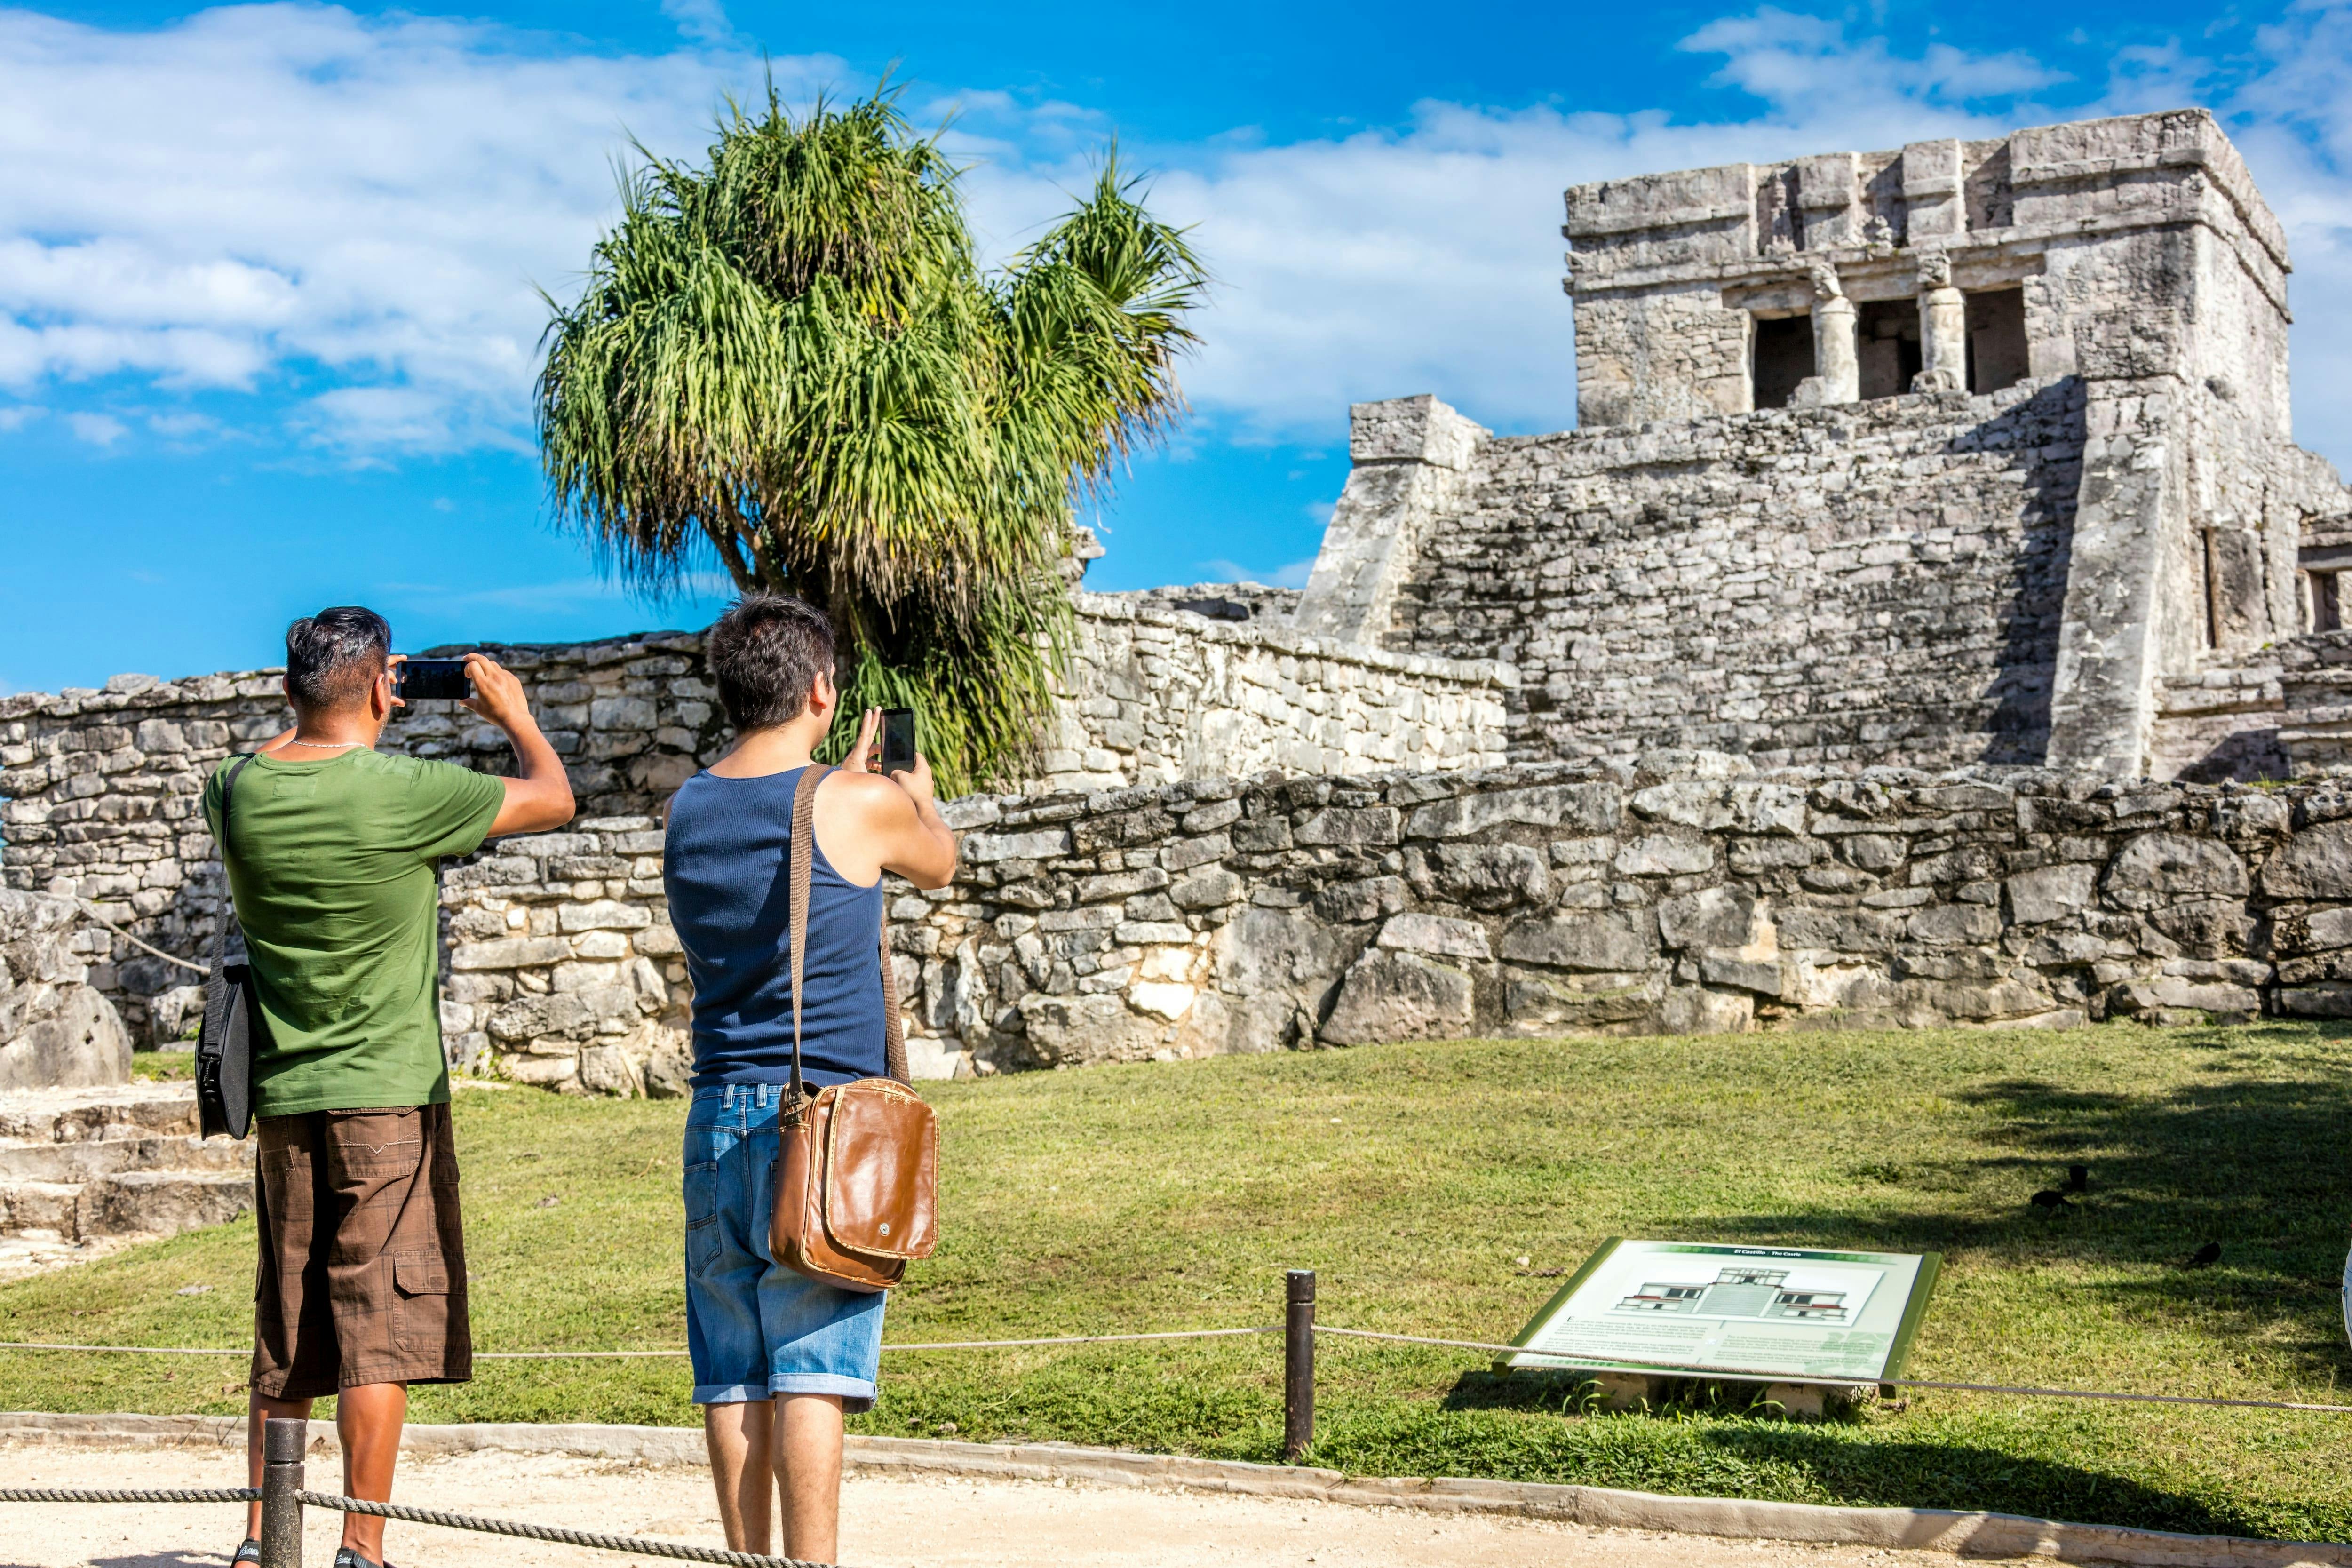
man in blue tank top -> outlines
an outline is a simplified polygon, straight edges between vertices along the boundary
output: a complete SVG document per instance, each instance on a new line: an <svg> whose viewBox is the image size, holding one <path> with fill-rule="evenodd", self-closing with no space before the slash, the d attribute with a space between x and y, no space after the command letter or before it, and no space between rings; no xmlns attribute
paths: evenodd
<svg viewBox="0 0 2352 1568"><path fill-rule="evenodd" d="M793 1034L788 859L795 785L838 714L833 631L825 615L798 598L754 595L734 603L709 632L706 660L738 741L716 764L687 780L669 804L664 868L665 891L693 981L693 1095L685 1138L686 1265L689 1352L729 1548L765 1555L772 1549L771 1473L782 1502L783 1554L824 1563L835 1561L844 1414L874 1403L886 1295L839 1290L774 1262L769 1246L779 1114L790 1076ZM886 1075L885 1009L898 1003L875 946L887 870L925 889L947 886L956 868L958 842L937 811L927 761L885 779L869 767L879 714L869 710L848 759L816 786L801 1017L803 1079L819 1087Z"/></svg>

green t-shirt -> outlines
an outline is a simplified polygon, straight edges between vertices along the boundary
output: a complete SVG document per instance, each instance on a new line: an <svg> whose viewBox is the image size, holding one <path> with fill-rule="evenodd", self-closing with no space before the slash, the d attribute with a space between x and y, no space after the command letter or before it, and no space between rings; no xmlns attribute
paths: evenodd
<svg viewBox="0 0 2352 1568"><path fill-rule="evenodd" d="M505 798L501 780L456 765L355 749L309 761L258 756L238 774L226 836L219 819L226 760L206 783L203 810L225 858L269 1040L255 1045L255 1115L267 1118L317 1110L404 1107L446 1101L449 1093L437 1016L436 860L478 848Z"/></svg>

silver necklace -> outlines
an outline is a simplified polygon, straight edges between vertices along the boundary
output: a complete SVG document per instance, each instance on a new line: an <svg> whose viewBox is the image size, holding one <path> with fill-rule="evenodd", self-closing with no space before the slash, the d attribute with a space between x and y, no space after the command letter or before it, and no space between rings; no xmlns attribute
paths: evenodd
<svg viewBox="0 0 2352 1568"><path fill-rule="evenodd" d="M301 746L318 749L336 749L352 747L362 745L357 742L308 742L296 740L290 740L283 743L291 746Z"/></svg>

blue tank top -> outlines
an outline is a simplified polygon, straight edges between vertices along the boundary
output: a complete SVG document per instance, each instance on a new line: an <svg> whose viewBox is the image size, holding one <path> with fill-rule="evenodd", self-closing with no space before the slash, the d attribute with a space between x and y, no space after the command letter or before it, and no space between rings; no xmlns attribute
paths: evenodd
<svg viewBox="0 0 2352 1568"><path fill-rule="evenodd" d="M801 769L757 777L730 778L701 771L686 781L672 799L667 829L663 878L672 922L682 943L692 980L693 1087L789 1082L793 1043L789 910L792 806ZM803 1079L821 1087L887 1073L883 984L877 945L884 894L880 878L867 888L845 879L814 844L801 1030Z"/></svg>

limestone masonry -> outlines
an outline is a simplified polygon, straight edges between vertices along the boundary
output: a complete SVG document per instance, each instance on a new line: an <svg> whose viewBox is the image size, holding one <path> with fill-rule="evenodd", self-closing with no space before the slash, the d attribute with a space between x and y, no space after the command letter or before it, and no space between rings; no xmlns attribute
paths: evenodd
<svg viewBox="0 0 2352 1568"><path fill-rule="evenodd" d="M1575 186L1566 194L1580 427L1501 438L1428 395L1355 405L1349 476L1304 593L1223 584L1078 596L1078 637L1037 776L1021 792L950 803L968 836L959 880L938 894L895 893L893 940L918 1068L936 1075L1482 1033L2352 1014L2351 709L2352 652L2337 574L2352 567L2352 491L2291 438L2284 237L2212 117L2185 110ZM576 1092L674 1093L683 1074L687 977L660 894L660 803L729 743L691 632L508 651L573 778L583 818L563 833L500 842L445 871L445 1037L460 1066ZM190 975L81 918L89 908L160 949L193 957L212 928L221 879L194 802L205 769L285 723L274 670L0 700L9 983L0 996L0 1073L52 1048L70 1015L93 1061L113 1037L178 1038L195 1002ZM480 767L504 766L504 742L457 709L404 714L384 743Z"/></svg>
<svg viewBox="0 0 2352 1568"><path fill-rule="evenodd" d="M1356 407L1350 475L1296 620L1300 631L1422 653L1496 655L1519 666L1525 706L1511 744L1521 759L1630 754L1652 746L1708 744L1782 764L2020 763L2084 768L2109 776L2278 777L2330 767L2347 710L2331 693L2282 681L2288 645L2337 626L2336 570L2352 565L2351 499L2331 468L2290 442L2284 239L2237 153L2209 114L2191 110L2022 131L2005 138L1704 169L1573 187L1566 194L1580 426L1571 434L1500 439L1429 397Z"/></svg>

